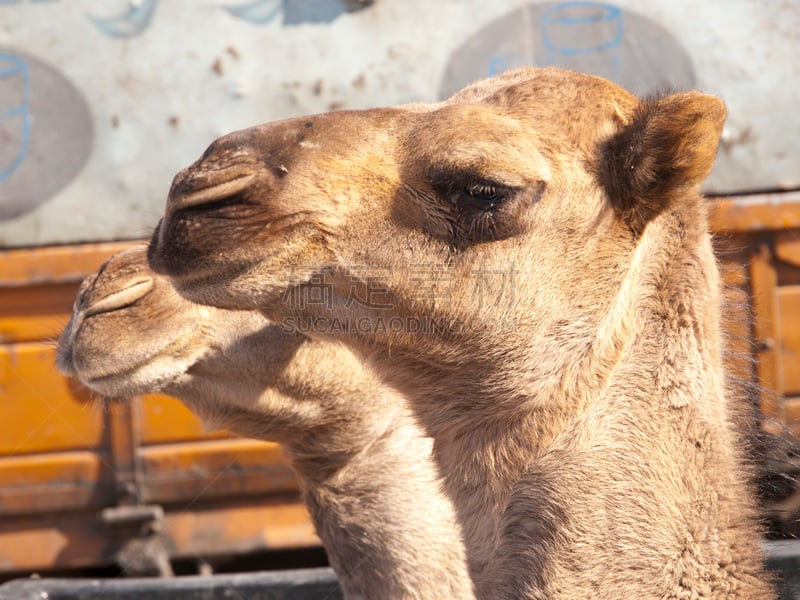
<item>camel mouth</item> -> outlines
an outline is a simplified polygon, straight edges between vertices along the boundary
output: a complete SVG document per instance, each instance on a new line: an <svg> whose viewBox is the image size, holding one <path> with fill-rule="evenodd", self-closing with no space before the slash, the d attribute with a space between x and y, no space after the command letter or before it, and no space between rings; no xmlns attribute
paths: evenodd
<svg viewBox="0 0 800 600"><path fill-rule="evenodd" d="M237 279L259 265L273 253L278 252L289 245L288 241L296 236L318 236L323 232L313 218L314 211L302 211L262 221L259 225L257 235L270 238L271 242L266 242L263 251L253 256L245 256L231 242L230 238L216 238L206 233L196 248L193 240L176 242L172 232L196 210L212 212L221 205L215 202L186 212L190 214L175 213L162 218L153 231L147 251L147 259L152 272L169 277L179 292L189 284L206 282L218 286L225 282Z"/></svg>
<svg viewBox="0 0 800 600"><path fill-rule="evenodd" d="M101 368L95 363L95 372L88 373L77 368L77 374L84 385L106 398L124 398L137 395L156 393L177 380L194 364L200 359L203 353L192 350L184 338L177 337L164 345L153 349L144 356L135 358L124 353L112 364L105 365ZM75 359L73 355L72 360L74 365Z"/></svg>
<svg viewBox="0 0 800 600"><path fill-rule="evenodd" d="M85 386L106 398L112 399L113 398L119 399L136 394L117 391L110 392L109 388L117 387L121 384L124 385L129 384L130 380L137 374L146 363L127 366L117 371L89 376L82 375L82 381Z"/></svg>
<svg viewBox="0 0 800 600"><path fill-rule="evenodd" d="M132 280L123 288L92 302L85 308L81 310L77 309L81 302L80 297L76 302L76 311L61 334L57 343L56 364L62 374L71 377L81 376L81 369L78 368L76 358L76 345L81 336L82 328L88 319L131 307L152 290L155 284L153 277L141 276Z"/></svg>
<svg viewBox="0 0 800 600"><path fill-rule="evenodd" d="M59 338L56 349L56 365L60 373L65 376L73 378L77 376L77 369L75 365L73 343L72 335L74 319L73 317Z"/></svg>
<svg viewBox="0 0 800 600"><path fill-rule="evenodd" d="M133 382L142 367L137 366L118 372L82 378L80 383L106 401L125 402L134 397L154 393L159 393L163 387L169 384L170 380L155 382L147 382L141 385L137 385Z"/></svg>
<svg viewBox="0 0 800 600"><path fill-rule="evenodd" d="M239 278L244 276L252 269L253 264L248 263L244 264L232 264L223 271L212 269L192 272L172 277L173 286L179 295L191 302L202 304L207 304L214 307L231 310L236 310L240 308L237 302L229 300L228 296L219 292L219 286L227 283L234 282Z"/></svg>

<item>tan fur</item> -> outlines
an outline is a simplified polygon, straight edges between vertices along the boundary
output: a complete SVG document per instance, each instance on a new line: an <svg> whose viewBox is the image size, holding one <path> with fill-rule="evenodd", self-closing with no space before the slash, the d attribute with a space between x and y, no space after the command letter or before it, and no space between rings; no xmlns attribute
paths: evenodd
<svg viewBox="0 0 800 600"><path fill-rule="evenodd" d="M769 598L773 592L763 576L758 531L753 522L748 473L737 450L738 424L723 377L719 323L719 279L698 187L711 168L726 110L718 99L692 91L643 101L602 79L555 69L528 69L479 82L441 104L325 114L258 126L219 138L196 163L175 176L164 217L153 237L148 257L156 270L171 276L180 293L196 301L236 309L259 309L282 324L351 346L405 396L435 441L434 452L465 530L470 564L482 598ZM326 302L310 302L313 293L325 293Z"/></svg>
<svg viewBox="0 0 800 600"><path fill-rule="evenodd" d="M176 294L166 278L153 274L146 265L144 246L115 256L81 286L73 317L61 337L58 349L58 367L103 395L117 397L159 391L176 396L207 421L259 439L281 441L299 477L303 495L347 598L389 598L416 599L473 597L462 540L451 502L443 495L437 471L431 459L431 445L397 395L378 383L345 348L282 331L258 313L228 311L191 304Z"/></svg>

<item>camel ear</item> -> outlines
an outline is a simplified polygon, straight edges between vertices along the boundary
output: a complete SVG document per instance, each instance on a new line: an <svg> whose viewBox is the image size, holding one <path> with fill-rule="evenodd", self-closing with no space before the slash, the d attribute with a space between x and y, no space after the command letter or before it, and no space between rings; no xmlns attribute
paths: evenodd
<svg viewBox="0 0 800 600"><path fill-rule="evenodd" d="M627 125L602 144L599 177L616 209L634 230L639 231L655 216L668 208L677 200L694 191L710 172L713 164L726 114L725 106L719 98L697 92L686 92L655 99L641 101Z"/></svg>

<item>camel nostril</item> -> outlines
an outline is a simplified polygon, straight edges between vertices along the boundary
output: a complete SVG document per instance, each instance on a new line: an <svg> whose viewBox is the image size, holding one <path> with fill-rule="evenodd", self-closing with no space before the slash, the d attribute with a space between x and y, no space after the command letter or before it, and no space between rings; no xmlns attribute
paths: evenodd
<svg viewBox="0 0 800 600"><path fill-rule="evenodd" d="M216 177L210 178L207 175L184 181L180 186L170 192L170 199L174 198L173 210L178 210L206 205L225 200L245 190L255 178L255 174L249 169L235 169L226 174L227 178L219 182L213 182Z"/></svg>
<svg viewBox="0 0 800 600"><path fill-rule="evenodd" d="M143 297L153 289L154 285L154 281L152 277L142 276L132 280L125 287L106 296L93 303L84 310L84 318L99 314L116 310L130 306Z"/></svg>

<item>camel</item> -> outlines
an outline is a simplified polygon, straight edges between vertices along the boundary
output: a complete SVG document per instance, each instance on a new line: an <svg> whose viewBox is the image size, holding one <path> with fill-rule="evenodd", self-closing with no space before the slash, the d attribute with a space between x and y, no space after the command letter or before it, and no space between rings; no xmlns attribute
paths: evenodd
<svg viewBox="0 0 800 600"><path fill-rule="evenodd" d="M724 375L720 324L720 281L699 186L711 170L726 112L722 100L696 91L640 99L602 78L551 68L518 70L472 84L442 103L320 114L256 126L217 138L196 162L176 175L147 253L152 269L170 277L179 293L193 301L227 309L258 310L287 329L346 345L403 395L434 442L434 454L464 530L470 568L480 597L501 599L768 598L775 594L764 573L747 461L740 450L741 413Z"/></svg>
<svg viewBox="0 0 800 600"><path fill-rule="evenodd" d="M376 380L345 348L284 331L256 312L234 312L191 304L177 295L167 279L149 271L144 245L115 255L81 285L73 316L58 341L57 362L62 373L76 378L103 397L118 398L158 391L177 397L204 420L254 438L281 442L298 477L302 493L346 598L426 599L475 597L467 569L464 546L451 502L442 494L440 478L431 458L431 441L425 437L400 398Z"/></svg>

